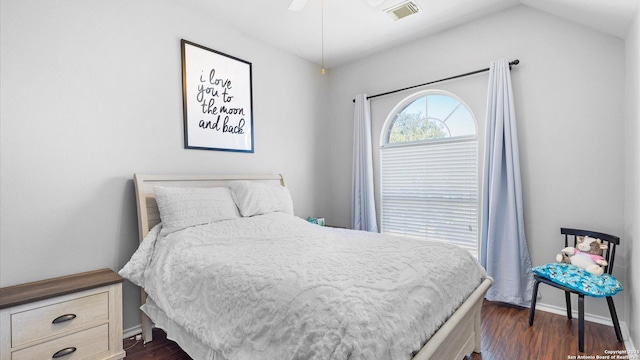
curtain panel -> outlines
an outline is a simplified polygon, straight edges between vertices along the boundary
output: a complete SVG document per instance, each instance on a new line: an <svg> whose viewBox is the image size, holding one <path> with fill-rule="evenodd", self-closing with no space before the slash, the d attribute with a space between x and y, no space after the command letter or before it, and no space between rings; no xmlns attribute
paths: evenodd
<svg viewBox="0 0 640 360"><path fill-rule="evenodd" d="M367 98L366 94L358 94L355 99L354 122L353 161L352 184L352 229L357 230L364 230L374 232L378 232L376 216L374 191L372 149L371 134L371 119L370 102Z"/></svg>
<svg viewBox="0 0 640 360"><path fill-rule="evenodd" d="M506 59L491 62L489 78L486 126L486 142L483 186L482 227L480 261L490 277L494 277L494 283L485 297L489 300L523 305L530 302L533 284L533 277L531 269L531 262L524 230L523 206L515 112L509 65Z"/></svg>

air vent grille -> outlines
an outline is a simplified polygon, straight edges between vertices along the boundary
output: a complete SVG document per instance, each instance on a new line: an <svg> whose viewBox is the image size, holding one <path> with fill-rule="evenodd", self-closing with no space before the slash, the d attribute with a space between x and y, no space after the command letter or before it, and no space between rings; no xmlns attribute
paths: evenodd
<svg viewBox="0 0 640 360"><path fill-rule="evenodd" d="M419 7L414 1L408 1L394 6L385 10L390 17L396 21L403 18L416 13L419 12Z"/></svg>

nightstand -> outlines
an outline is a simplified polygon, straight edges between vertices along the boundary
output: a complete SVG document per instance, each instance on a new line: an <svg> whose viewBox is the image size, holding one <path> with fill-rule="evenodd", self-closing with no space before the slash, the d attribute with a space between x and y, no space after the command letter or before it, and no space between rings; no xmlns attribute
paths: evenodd
<svg viewBox="0 0 640 360"><path fill-rule="evenodd" d="M35 360L39 359L82 360L112 360L124 358L125 354L122 347L122 278L110 269L103 269L94 271L8 287L0 288L0 360Z"/></svg>

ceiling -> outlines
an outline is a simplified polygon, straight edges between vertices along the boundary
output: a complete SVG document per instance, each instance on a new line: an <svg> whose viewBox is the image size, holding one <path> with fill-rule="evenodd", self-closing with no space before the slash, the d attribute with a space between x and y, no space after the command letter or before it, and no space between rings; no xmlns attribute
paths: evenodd
<svg viewBox="0 0 640 360"><path fill-rule="evenodd" d="M633 18L639 0L412 0L421 8L418 13L397 21L390 18L384 10L405 0L385 0L373 8L366 0L308 0L306 5L301 11L288 11L291 0L188 0L200 11L209 12L216 20L225 22L242 34L265 42L307 60L329 68L357 59L366 55L426 36L519 4L523 4L618 37L624 38ZM321 1L324 7L324 22L322 16ZM324 60L322 45L324 41Z"/></svg>

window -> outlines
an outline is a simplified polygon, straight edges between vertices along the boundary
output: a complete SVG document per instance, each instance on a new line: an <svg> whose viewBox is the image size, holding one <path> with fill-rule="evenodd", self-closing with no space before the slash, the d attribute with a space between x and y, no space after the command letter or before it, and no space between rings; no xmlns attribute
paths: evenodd
<svg viewBox="0 0 640 360"><path fill-rule="evenodd" d="M382 232L428 240L451 242L467 249L477 256L478 233L478 149L475 118L467 106L453 94L441 91L428 90L413 95L399 103L390 114L383 127L381 137L381 228Z"/></svg>

